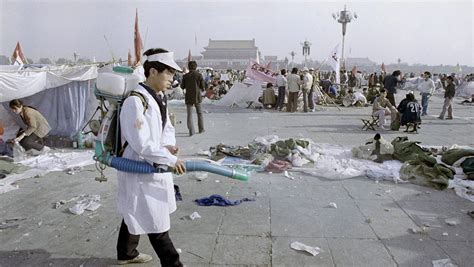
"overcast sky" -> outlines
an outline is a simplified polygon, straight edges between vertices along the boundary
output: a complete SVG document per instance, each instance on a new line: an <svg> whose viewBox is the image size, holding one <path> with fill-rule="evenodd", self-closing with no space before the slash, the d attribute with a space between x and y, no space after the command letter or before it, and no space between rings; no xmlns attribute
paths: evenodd
<svg viewBox="0 0 474 267"><path fill-rule="evenodd" d="M161 47L174 51L178 58L186 58L189 48L195 56L207 45L209 39L256 39L256 44L264 55L275 55L282 59L293 50L298 54L294 61L301 61L301 43L306 39L312 43L311 58L321 60L325 58L336 44L342 42L341 25L332 18L332 14L344 8L345 2L348 9L357 13L358 19L349 24L346 36L346 57L367 57L376 62L395 63L399 57L402 62L451 65L460 64L474 66L473 37L473 18L474 8L471 0L454 1L385 1L273 1L253 0L175 1L82 0L0 0L0 55L11 55L17 41L21 43L24 52L27 57L37 60L41 57L48 57L54 60L61 57L71 58L74 50L83 57L105 60L111 59L110 49L118 57L126 58L129 49L133 50L133 33L135 8L138 8L140 32L146 47ZM109 50L104 39L105 34L110 44ZM197 46L194 42L197 35Z"/></svg>

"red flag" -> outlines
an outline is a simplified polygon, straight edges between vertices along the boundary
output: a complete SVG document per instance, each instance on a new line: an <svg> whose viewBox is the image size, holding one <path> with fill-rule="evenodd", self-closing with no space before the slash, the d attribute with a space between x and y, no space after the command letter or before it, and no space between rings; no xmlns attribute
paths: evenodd
<svg viewBox="0 0 474 267"><path fill-rule="evenodd" d="M128 56L127 65L130 66L132 66L132 56L130 51L129 49Z"/></svg>
<svg viewBox="0 0 474 267"><path fill-rule="evenodd" d="M19 64L23 64L28 63L26 58L24 56L19 42L17 42L15 49L12 56L12 62L18 62Z"/></svg>
<svg viewBox="0 0 474 267"><path fill-rule="evenodd" d="M135 27L134 38L135 57L134 67L140 64L141 60L141 50L143 49L143 45L139 31L138 20L138 9L136 9Z"/></svg>
<svg viewBox="0 0 474 267"><path fill-rule="evenodd" d="M189 48L188 59L187 58L188 64L192 59L191 52Z"/></svg>
<svg viewBox="0 0 474 267"><path fill-rule="evenodd" d="M384 63L382 63L381 68L383 72L386 72L386 69Z"/></svg>
<svg viewBox="0 0 474 267"><path fill-rule="evenodd" d="M351 71L353 76L356 76L357 71L356 66L354 66Z"/></svg>

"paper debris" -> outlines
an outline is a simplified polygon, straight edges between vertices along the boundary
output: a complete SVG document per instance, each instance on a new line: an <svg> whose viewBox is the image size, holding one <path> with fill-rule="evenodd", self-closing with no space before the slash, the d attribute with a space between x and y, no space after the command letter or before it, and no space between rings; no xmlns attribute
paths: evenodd
<svg viewBox="0 0 474 267"><path fill-rule="evenodd" d="M292 174L287 171L284 171L284 176L292 180L296 179L292 176Z"/></svg>
<svg viewBox="0 0 474 267"><path fill-rule="evenodd" d="M208 178L208 173L206 172L194 172L193 175L195 179L196 177L196 180L201 181L206 180L204 179Z"/></svg>
<svg viewBox="0 0 474 267"><path fill-rule="evenodd" d="M454 218L448 218L450 219L446 219L445 222L447 224L451 226L455 226L459 224L460 223L458 219Z"/></svg>
<svg viewBox="0 0 474 267"><path fill-rule="evenodd" d="M448 233L447 232L443 232L442 235L444 236L448 236Z"/></svg>
<svg viewBox="0 0 474 267"><path fill-rule="evenodd" d="M329 207L337 209L337 204L333 202L330 202L328 206Z"/></svg>
<svg viewBox="0 0 474 267"><path fill-rule="evenodd" d="M82 171L83 169L83 167L81 166L74 166L76 167L71 167L66 169L66 173L70 175L73 175Z"/></svg>
<svg viewBox="0 0 474 267"><path fill-rule="evenodd" d="M457 267L458 265L452 263L451 259L448 258L444 259L436 260L432 261L433 267Z"/></svg>
<svg viewBox="0 0 474 267"><path fill-rule="evenodd" d="M180 254L182 253L182 250L180 248L176 248L177 253Z"/></svg>
<svg viewBox="0 0 474 267"><path fill-rule="evenodd" d="M201 217L198 212L194 212L190 215L189 216L189 217L191 220L200 219Z"/></svg>
<svg viewBox="0 0 474 267"><path fill-rule="evenodd" d="M70 213L77 215L81 215L85 210L90 211L94 211L96 210L101 206L100 201L100 195L80 195L80 200L76 202L76 204L68 209Z"/></svg>
<svg viewBox="0 0 474 267"><path fill-rule="evenodd" d="M319 254L320 252L320 248L318 247L312 247L296 241L290 244L290 247L295 250L300 251L305 251L309 253L313 256L315 256Z"/></svg>

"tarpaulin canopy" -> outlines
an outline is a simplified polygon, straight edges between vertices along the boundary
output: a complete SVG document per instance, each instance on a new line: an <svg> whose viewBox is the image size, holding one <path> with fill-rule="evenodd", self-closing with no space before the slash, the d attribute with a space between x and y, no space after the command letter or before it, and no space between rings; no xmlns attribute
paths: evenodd
<svg viewBox="0 0 474 267"><path fill-rule="evenodd" d="M59 87L74 81L87 81L97 78L98 66L91 65L93 66L76 66L72 67L68 66L58 66L38 68L32 67L25 70L7 70L10 68L0 68L0 102L4 102L30 96L47 89Z"/></svg>

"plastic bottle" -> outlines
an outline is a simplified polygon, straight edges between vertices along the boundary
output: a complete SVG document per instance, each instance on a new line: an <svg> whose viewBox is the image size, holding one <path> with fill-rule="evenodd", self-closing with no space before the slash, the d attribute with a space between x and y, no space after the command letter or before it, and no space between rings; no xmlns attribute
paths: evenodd
<svg viewBox="0 0 474 267"><path fill-rule="evenodd" d="M77 146L79 149L83 149L84 147L84 140L82 131L79 131L76 136L77 144Z"/></svg>

